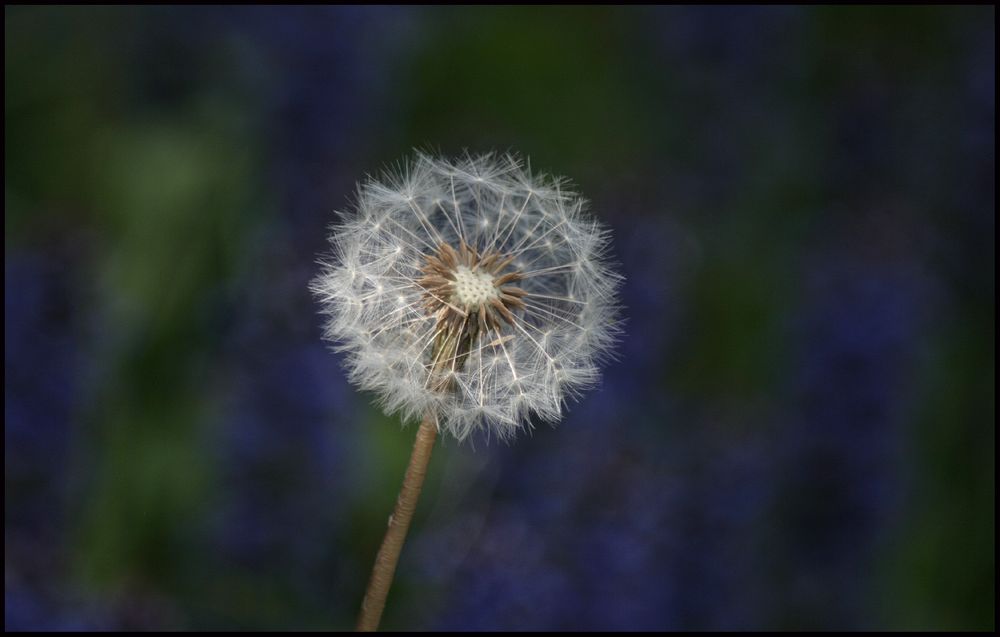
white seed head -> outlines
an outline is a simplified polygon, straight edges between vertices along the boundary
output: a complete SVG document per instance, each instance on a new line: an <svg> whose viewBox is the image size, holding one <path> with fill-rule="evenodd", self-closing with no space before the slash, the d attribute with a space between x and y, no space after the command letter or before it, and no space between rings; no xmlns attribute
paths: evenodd
<svg viewBox="0 0 1000 637"><path fill-rule="evenodd" d="M343 213L330 238L334 250L311 285L327 318L324 336L347 354L345 363L352 382L377 394L388 413L399 411L407 420L433 413L441 428L461 440L480 428L504 440L512 437L535 414L548 421L558 421L567 397L577 397L599 380L598 364L610 351L620 330L616 294L622 278L607 263L609 232L586 213L586 201L568 189L565 180L531 174L517 157L489 154L450 161L419 154L400 171L369 179L359 187L356 209Z"/></svg>

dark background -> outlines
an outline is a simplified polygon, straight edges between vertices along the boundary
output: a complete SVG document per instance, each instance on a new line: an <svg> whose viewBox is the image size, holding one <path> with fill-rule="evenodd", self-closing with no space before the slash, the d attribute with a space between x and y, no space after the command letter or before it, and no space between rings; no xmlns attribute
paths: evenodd
<svg viewBox="0 0 1000 637"><path fill-rule="evenodd" d="M626 335L601 387L572 408L558 428L540 427L511 444L439 444L383 622L389 629L994 629L995 15L993 7L847 8L45 8L5 8L5 628L351 628L414 436L347 384L337 357L321 342L319 309L307 289L335 209L345 208L357 180L419 146L442 152L513 150L531 157L532 167L571 177L614 231L614 249L625 276Z"/></svg>

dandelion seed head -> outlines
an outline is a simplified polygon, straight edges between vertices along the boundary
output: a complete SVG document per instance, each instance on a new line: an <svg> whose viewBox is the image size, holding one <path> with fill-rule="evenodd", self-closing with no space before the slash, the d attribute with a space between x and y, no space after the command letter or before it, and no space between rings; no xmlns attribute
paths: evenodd
<svg viewBox="0 0 1000 637"><path fill-rule="evenodd" d="M610 354L620 330L617 293L622 278L608 263L609 232L586 212L586 203L564 179L531 173L518 157L488 154L449 160L418 154L398 170L371 177L359 187L355 209L345 212L330 236L332 250L311 286L326 317L324 335L344 357L349 379L363 389L376 393L384 409L412 421L432 412L442 429L461 441L477 430L507 440L529 424L532 414L553 422L560 418L567 399L577 398L599 381L599 364Z"/></svg>

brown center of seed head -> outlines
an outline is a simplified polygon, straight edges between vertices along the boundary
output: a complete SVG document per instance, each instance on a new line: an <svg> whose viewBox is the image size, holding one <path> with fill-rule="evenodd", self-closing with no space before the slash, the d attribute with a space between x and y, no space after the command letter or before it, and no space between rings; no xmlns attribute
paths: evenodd
<svg viewBox="0 0 1000 637"><path fill-rule="evenodd" d="M429 314L437 318L438 338L435 349L454 349L449 357L461 364L478 336L491 330L499 332L503 322L513 326L517 320L512 311L525 309L523 298L527 295L526 291L512 284L524 278L520 271L503 272L514 260L513 256L505 257L492 249L481 254L461 240L458 250L442 241L434 254L426 255L418 284L425 290L423 306Z"/></svg>

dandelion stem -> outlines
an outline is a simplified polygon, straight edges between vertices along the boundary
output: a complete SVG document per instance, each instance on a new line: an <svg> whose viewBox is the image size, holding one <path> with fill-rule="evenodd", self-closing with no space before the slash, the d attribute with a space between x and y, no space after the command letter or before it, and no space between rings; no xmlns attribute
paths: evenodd
<svg viewBox="0 0 1000 637"><path fill-rule="evenodd" d="M376 559L357 622L357 631L376 631L378 627L401 551L420 493L437 434L437 426L433 415L428 414L419 427L411 456L393 513L389 520L388 527Z"/></svg>

